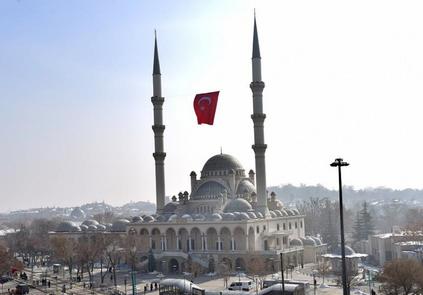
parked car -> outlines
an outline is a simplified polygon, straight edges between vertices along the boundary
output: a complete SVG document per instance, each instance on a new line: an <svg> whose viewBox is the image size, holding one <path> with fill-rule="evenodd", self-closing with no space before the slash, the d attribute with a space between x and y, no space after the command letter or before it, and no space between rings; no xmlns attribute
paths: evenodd
<svg viewBox="0 0 423 295"><path fill-rule="evenodd" d="M228 289L229 290L234 290L249 291L253 290L255 288L255 284L251 281L239 281L231 283L231 284Z"/></svg>
<svg viewBox="0 0 423 295"><path fill-rule="evenodd" d="M7 282L12 280L12 278L8 276L0 276L0 284L3 284Z"/></svg>
<svg viewBox="0 0 423 295"><path fill-rule="evenodd" d="M29 292L29 286L26 284L19 284L16 286L15 293L16 294L28 294Z"/></svg>

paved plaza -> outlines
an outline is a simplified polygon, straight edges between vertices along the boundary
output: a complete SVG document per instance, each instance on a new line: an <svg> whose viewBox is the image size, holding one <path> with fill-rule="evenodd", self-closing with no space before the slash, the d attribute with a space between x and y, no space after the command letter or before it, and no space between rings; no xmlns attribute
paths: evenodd
<svg viewBox="0 0 423 295"><path fill-rule="evenodd" d="M28 276L28 282L33 282L35 289L30 289L30 294L63 294L63 290L67 294L73 294L77 295L88 294L132 294L132 283L130 273L128 269L122 269L116 272L117 286L115 287L112 273L105 271L104 282L100 285L100 270L95 268L93 278L93 288L90 289L90 284L87 272L79 283L74 281L70 284L68 272L61 271L57 274L53 273L50 268L34 268L32 273L30 268L25 270ZM135 282L136 290L136 294L159 295L158 286L161 280L167 278L177 278L191 280L195 284L203 288L210 294L229 293L240 293L226 290L225 286L225 282L223 278L215 275L203 275L193 278L190 274L166 275L159 273L137 273ZM321 277L316 277L317 286L314 290L312 271L314 266L310 264L303 267L305 268L297 268L291 272L285 273L285 280L307 281L310 285L310 290L309 294L318 294L331 295L342 294L342 289L336 285L335 277L331 276L326 277L324 284ZM257 277L253 278L246 277L244 273L240 275L235 274L229 277L228 284L240 280L247 280L251 279L258 282L258 286L260 286L260 281ZM351 290L351 294L369 294L369 286L363 282L360 286L355 287ZM17 282L9 282L4 285L2 294L7 294L7 289L12 289L16 286ZM280 279L279 274L267 275L265 279ZM43 286L40 281L45 278L50 284L50 288L47 283ZM261 289L259 288L250 292L250 294L254 294Z"/></svg>

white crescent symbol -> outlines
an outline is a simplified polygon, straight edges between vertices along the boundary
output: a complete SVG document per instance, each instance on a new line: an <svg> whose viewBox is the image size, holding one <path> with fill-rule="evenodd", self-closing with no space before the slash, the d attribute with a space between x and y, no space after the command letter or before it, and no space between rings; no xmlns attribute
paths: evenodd
<svg viewBox="0 0 423 295"><path fill-rule="evenodd" d="M209 106L211 103L211 98L206 96L204 96L199 99L197 104L200 105L203 100L208 102Z"/></svg>

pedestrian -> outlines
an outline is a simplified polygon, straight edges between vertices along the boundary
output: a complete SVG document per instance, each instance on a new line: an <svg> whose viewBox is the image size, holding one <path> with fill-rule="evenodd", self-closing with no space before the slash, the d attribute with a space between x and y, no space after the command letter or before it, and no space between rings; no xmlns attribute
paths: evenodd
<svg viewBox="0 0 423 295"><path fill-rule="evenodd" d="M156 291L157 289L157 283L156 281L154 285L155 289Z"/></svg>
<svg viewBox="0 0 423 295"><path fill-rule="evenodd" d="M147 292L147 285L145 285L144 288L144 293Z"/></svg>
<svg viewBox="0 0 423 295"><path fill-rule="evenodd" d="M113 281L113 273L110 277L110 281Z"/></svg>
<svg viewBox="0 0 423 295"><path fill-rule="evenodd" d="M153 285L154 284L150 283L150 291L153 291Z"/></svg>
<svg viewBox="0 0 423 295"><path fill-rule="evenodd" d="M48 288L52 287L51 286L51 283L49 279L47 283L48 284Z"/></svg>

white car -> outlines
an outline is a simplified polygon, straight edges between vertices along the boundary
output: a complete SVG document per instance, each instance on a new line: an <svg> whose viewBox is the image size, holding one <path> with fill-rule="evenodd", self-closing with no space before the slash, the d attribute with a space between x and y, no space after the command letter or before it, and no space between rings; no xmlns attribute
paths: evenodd
<svg viewBox="0 0 423 295"><path fill-rule="evenodd" d="M231 284L228 289L229 290L234 290L249 291L253 290L255 288L255 284L251 281L239 281L231 283Z"/></svg>

